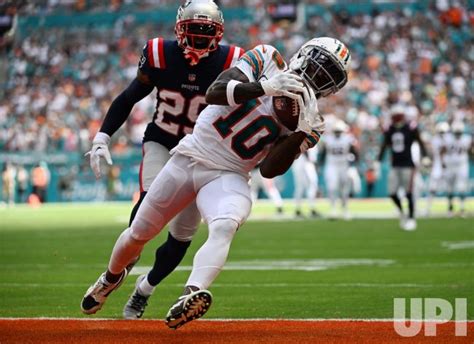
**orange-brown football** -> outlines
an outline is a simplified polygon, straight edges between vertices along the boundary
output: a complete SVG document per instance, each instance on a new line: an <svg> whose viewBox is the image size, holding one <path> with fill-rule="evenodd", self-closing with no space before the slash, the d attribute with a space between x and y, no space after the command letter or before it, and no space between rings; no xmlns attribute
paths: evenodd
<svg viewBox="0 0 474 344"><path fill-rule="evenodd" d="M297 101L293 99L286 96L274 96L272 100L274 110L276 115L281 123L287 128L292 131L296 130L298 122L299 116L299 106Z"/></svg>

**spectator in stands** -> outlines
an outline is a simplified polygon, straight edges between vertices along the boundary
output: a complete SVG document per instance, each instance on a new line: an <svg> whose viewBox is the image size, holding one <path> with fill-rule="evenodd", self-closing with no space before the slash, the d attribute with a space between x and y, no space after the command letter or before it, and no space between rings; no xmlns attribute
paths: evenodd
<svg viewBox="0 0 474 344"><path fill-rule="evenodd" d="M50 178L50 173L46 163L41 161L37 166L33 168L31 176L32 176L32 194L38 199L40 203L45 203L47 199L47 189L49 184Z"/></svg>

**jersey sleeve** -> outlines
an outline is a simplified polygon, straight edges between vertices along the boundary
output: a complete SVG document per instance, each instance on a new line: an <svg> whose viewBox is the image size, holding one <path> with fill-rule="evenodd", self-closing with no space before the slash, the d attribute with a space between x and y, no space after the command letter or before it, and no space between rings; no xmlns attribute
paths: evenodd
<svg viewBox="0 0 474 344"><path fill-rule="evenodd" d="M224 70L229 68L230 67L234 67L238 62L241 56L246 52L241 47L231 45L224 66Z"/></svg>
<svg viewBox="0 0 474 344"><path fill-rule="evenodd" d="M139 71L146 75L150 75L154 68L163 69L167 66L166 65L164 55L164 40L161 38L155 38L147 41L143 48L141 57L140 58L138 66Z"/></svg>
<svg viewBox="0 0 474 344"><path fill-rule="evenodd" d="M268 45L258 45L258 46L246 52L237 62L235 66L247 76L250 82L258 81L264 76L269 77L279 70L285 70L287 67L285 62L278 50L272 46Z"/></svg>

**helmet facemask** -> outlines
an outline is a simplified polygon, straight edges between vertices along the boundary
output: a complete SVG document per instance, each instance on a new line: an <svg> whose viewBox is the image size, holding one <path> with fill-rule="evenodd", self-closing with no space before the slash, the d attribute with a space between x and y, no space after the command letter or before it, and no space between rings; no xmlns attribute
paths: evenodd
<svg viewBox="0 0 474 344"><path fill-rule="evenodd" d="M218 45L223 36L224 28L223 24L224 22L222 15L216 4L211 1L188 1L185 5L181 6L178 10L177 20L175 28L175 32L178 43L184 51L185 58L190 60L190 64L194 65L198 63L200 59L208 56L210 52L215 51L218 47Z"/></svg>
<svg viewBox="0 0 474 344"><path fill-rule="evenodd" d="M182 47L191 51L203 52L210 52L216 50L219 42L221 40L223 33L223 26L217 23L203 20L195 20L191 19L178 22L176 26L176 32L179 42Z"/></svg>
<svg viewBox="0 0 474 344"><path fill-rule="evenodd" d="M348 72L351 60L351 55L349 50L343 43L336 39L328 37L318 37L312 39L305 43L291 59L289 67L305 79L308 84L314 91L318 98L327 96L337 92L348 82Z"/></svg>
<svg viewBox="0 0 474 344"><path fill-rule="evenodd" d="M347 83L347 74L344 69L340 64L329 52L314 46L307 46L300 52L298 57L294 58L289 67L294 70L306 80L309 85L313 88L317 97L325 97L338 91Z"/></svg>

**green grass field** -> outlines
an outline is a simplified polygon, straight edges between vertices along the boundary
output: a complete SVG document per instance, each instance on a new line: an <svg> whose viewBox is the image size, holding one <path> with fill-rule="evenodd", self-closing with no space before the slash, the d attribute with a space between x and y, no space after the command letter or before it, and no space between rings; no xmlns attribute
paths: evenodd
<svg viewBox="0 0 474 344"><path fill-rule="evenodd" d="M339 221L317 220L292 221L287 219L276 219L272 221L249 221L238 232L232 246L227 266L211 288L215 303L205 318L393 318L393 298L428 297L449 299L452 303L455 298L468 298L468 319L474 319L474 230L472 218L436 219L419 219L416 232L405 232L399 229L397 219ZM124 228L131 206L127 204L114 204L47 205L35 210L23 206L0 209L0 317L82 317L79 306L83 293L105 268L115 239ZM189 273L193 255L207 236L206 226L202 226L180 268L162 282L150 300L145 318L163 318L169 307L180 293ZM124 285L110 297L102 311L96 317L120 318L122 308L133 288L136 276L130 276ZM167 236L162 233L148 244L138 265L138 272L151 265L155 249ZM391 212L390 203L382 202L369 205L353 203L353 209L364 211L364 206L372 211ZM264 204L256 206L255 213L262 216L273 212L271 206Z"/></svg>

